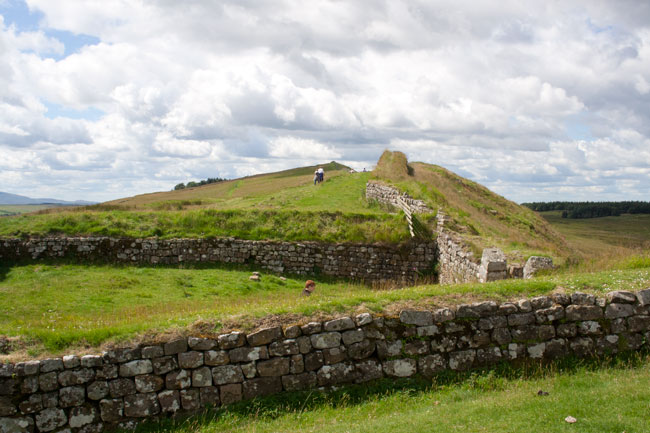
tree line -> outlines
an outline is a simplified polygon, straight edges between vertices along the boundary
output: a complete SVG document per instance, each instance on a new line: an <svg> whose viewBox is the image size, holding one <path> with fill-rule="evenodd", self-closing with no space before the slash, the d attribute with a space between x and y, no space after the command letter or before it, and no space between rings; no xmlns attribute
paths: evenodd
<svg viewBox="0 0 650 433"><path fill-rule="evenodd" d="M177 184L174 188L174 190L179 190L187 188L200 186L209 184L214 183L225 181L228 179L224 178L220 178L216 177L218 178L208 178L205 180L201 180L197 182L193 181L188 182L187 184L183 183L181 183Z"/></svg>
<svg viewBox="0 0 650 433"><path fill-rule="evenodd" d="M541 202L523 203L521 204L533 210L540 212L557 210L562 211L562 218L571 218L575 219L586 218L592 218L608 216L618 216L625 213L632 214L650 214L650 202L636 201L606 202L568 202L557 201L553 202Z"/></svg>

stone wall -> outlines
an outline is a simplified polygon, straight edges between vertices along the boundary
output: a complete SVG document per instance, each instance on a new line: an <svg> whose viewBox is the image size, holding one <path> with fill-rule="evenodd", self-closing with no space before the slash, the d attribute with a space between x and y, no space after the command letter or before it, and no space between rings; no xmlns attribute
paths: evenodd
<svg viewBox="0 0 650 433"><path fill-rule="evenodd" d="M64 431L78 433L100 432L115 427L132 428L143 419L199 410L207 406L217 406L282 392L330 387L336 385L365 382L381 378L398 378L419 375L430 377L446 370L461 371L505 361L554 359L569 355L584 357L641 349L650 338L650 288L636 293L618 291L609 293L604 300L588 294L558 294L500 304L490 301L430 311L405 310L397 317L383 317L367 314L293 326L268 328L248 334L238 332L207 338L188 336L163 343L111 350L98 355L76 356L0 365L0 430L4 433Z"/></svg>
<svg viewBox="0 0 650 433"><path fill-rule="evenodd" d="M305 275L323 274L331 276L361 280L402 280L413 281L422 273L433 269L436 258L436 245L434 241L424 242L414 242L402 245L327 244L315 242L292 243L288 242L256 241L233 239L175 239L169 240L93 237L89 238L42 238L25 240L17 239L0 239L0 260L32 260L58 258L73 258L85 261L101 261L143 264L167 264L209 262L248 264L278 272Z"/></svg>
<svg viewBox="0 0 650 433"><path fill-rule="evenodd" d="M376 182L371 181L366 184L366 199L371 199L400 208L400 199L408 205L412 212L419 213L429 213L433 211L426 205L424 201L411 198L408 194L402 192L395 188Z"/></svg>
<svg viewBox="0 0 650 433"><path fill-rule="evenodd" d="M479 280L480 266L473 253L457 234L445 228L445 224L449 221L450 217L439 211L437 215L437 250L438 276L440 284L450 284L475 282Z"/></svg>

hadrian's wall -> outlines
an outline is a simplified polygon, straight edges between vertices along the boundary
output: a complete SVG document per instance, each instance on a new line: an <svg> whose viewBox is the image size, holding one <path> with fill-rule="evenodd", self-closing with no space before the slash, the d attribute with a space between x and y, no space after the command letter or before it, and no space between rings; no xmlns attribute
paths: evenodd
<svg viewBox="0 0 650 433"><path fill-rule="evenodd" d="M278 272L313 275L318 274L369 281L378 280L401 280L414 281L420 274L430 272L434 266L436 258L436 245L434 241L416 242L400 245L329 244L314 242L289 242L255 241L235 239L174 239L170 240L92 237L80 238L0 239L0 260L32 260L58 258L70 258L88 261L102 261L141 264L167 264L209 262L248 264Z"/></svg>
<svg viewBox="0 0 650 433"><path fill-rule="evenodd" d="M397 317L384 317L367 314L282 328L274 327L247 334L236 332L211 338L189 336L164 343L116 349L97 355L76 356L0 365L0 429L3 433L50 432L92 433L117 427L132 428L140 421L222 405L287 391L322 389L337 385L366 382L382 378L399 378L420 375L428 378L447 370L458 371L527 359L548 360L571 355L582 357L637 350L647 345L650 338L650 288L640 292L610 292L604 300L588 294L558 294L499 304L491 301L429 311L405 310Z"/></svg>
<svg viewBox="0 0 650 433"><path fill-rule="evenodd" d="M424 201L412 198L406 193L404 193L395 188L376 182L369 181L366 185L366 198L388 204L400 208L400 201L404 202L408 205L412 212L419 213L426 213L431 212L431 209L426 205Z"/></svg>
<svg viewBox="0 0 650 433"><path fill-rule="evenodd" d="M436 241L436 261L438 265L438 276L440 284L449 284L475 282L479 280L481 265L467 245L454 233L445 228L445 223L450 218L439 211L437 216ZM396 188L376 182L368 182L366 186L366 198L371 199L400 208L400 202L406 203L414 213L427 213L433 211L421 200L413 199L407 194L400 191ZM488 264L483 267L487 268Z"/></svg>

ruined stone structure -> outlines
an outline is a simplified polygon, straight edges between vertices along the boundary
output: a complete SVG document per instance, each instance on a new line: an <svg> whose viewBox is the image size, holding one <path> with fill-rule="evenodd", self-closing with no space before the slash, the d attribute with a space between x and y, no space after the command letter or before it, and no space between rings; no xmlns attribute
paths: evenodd
<svg viewBox="0 0 650 433"><path fill-rule="evenodd" d="M249 334L235 332L211 338L189 336L158 344L149 344L106 351L100 355L76 356L0 365L0 432L9 433L66 431L73 433L99 432L115 427L132 428L142 420L260 397L286 391L321 389L336 385L365 382L381 378L398 378L418 375L430 377L447 370L458 371L525 359L554 359L569 355L583 357L638 350L650 341L650 288L636 293L619 291L609 293L603 300L588 294L558 294L500 304L490 301L430 311L404 310L396 317L373 316L366 313L357 316L285 327L266 328Z"/></svg>
<svg viewBox="0 0 650 433"><path fill-rule="evenodd" d="M366 184L366 198L370 200L376 200L379 202L391 205L401 209L401 203L404 202L408 205L411 211L415 213L429 213L433 211L426 205L424 201L415 199L393 187L391 187L375 181L371 181Z"/></svg>
<svg viewBox="0 0 650 433"><path fill-rule="evenodd" d="M102 261L141 264L164 264L212 262L248 264L278 272L313 275L321 273L325 275L366 281L387 280L398 280L413 281L423 274L431 273L436 260L436 241L410 243L402 245L329 244L314 242L286 242L242 240L232 238L222 239L175 239L169 240L96 237L84 238L0 239L0 260L31 260L57 258L71 258L87 261Z"/></svg>
<svg viewBox="0 0 650 433"><path fill-rule="evenodd" d="M480 268L473 253L457 234L447 229L445 225L449 222L450 217L439 211L437 215L437 227L436 231L437 235L438 259L438 276L440 284L449 284L473 282L478 281Z"/></svg>

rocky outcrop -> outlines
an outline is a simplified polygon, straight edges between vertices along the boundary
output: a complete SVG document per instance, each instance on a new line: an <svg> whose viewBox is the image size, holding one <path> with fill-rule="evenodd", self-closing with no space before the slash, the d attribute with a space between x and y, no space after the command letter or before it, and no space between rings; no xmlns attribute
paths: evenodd
<svg viewBox="0 0 650 433"><path fill-rule="evenodd" d="M277 393L365 382L381 378L430 377L445 371L458 371L524 359L551 360L569 355L584 357L639 350L650 340L650 288L636 293L621 291L612 292L602 299L584 293L556 294L500 304L490 301L433 310L404 310L396 317L364 314L296 326L267 328L248 334L236 332L211 338L193 336L174 339L165 343L115 349L96 355L74 356L0 365L0 430L4 433L64 431L78 433L97 432L116 427L131 429L142 420L195 411Z"/></svg>

